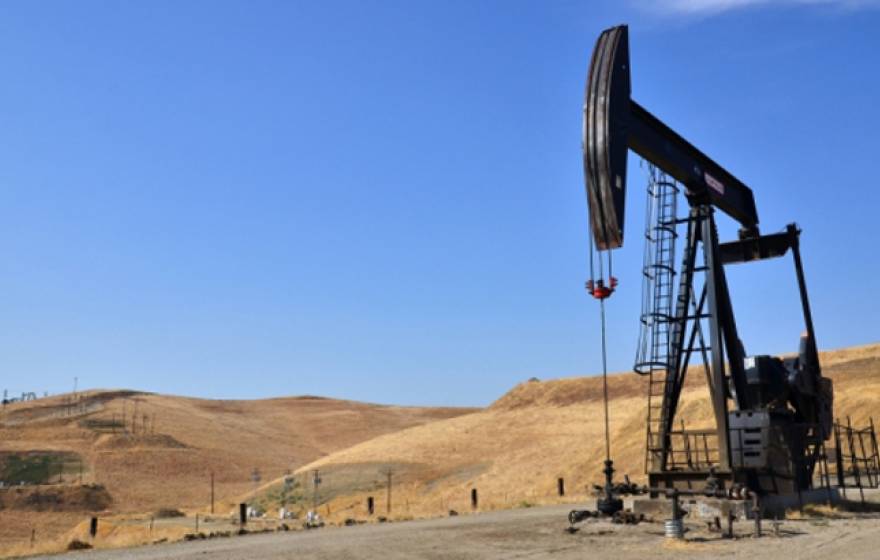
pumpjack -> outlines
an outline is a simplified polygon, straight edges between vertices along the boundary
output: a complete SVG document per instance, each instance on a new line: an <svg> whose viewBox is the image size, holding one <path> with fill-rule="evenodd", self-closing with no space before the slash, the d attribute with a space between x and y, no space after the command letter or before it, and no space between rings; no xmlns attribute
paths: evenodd
<svg viewBox="0 0 880 560"><path fill-rule="evenodd" d="M753 190L632 99L627 26L618 26L602 31L592 54L584 103L583 156L592 243L600 256L623 245L628 150L632 150L653 165L655 188L666 188L665 194L655 194L656 222L648 232L649 257L645 263L649 289L642 324L644 341L634 370L650 378L645 468L652 493L662 489L689 491L709 483L719 488L744 487L760 495L800 492L811 487L814 471L832 431L833 390L831 380L822 376L799 244L800 229L792 222L779 233L761 235ZM796 357L748 356L739 334L724 267L780 257L790 252L793 259L805 327ZM694 355L703 361L715 426L707 429L685 429L676 425L681 395ZM588 291L598 299L608 298L618 281L604 272L588 283ZM739 223L738 238L720 243L715 219L719 211ZM688 217L679 218L669 211L680 185L689 207ZM680 267L676 271L674 243L680 229L686 229Z"/></svg>

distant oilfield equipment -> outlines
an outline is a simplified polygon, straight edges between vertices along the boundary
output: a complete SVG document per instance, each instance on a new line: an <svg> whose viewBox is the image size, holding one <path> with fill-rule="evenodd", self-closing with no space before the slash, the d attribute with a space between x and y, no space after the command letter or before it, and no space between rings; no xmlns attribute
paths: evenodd
<svg viewBox="0 0 880 560"><path fill-rule="evenodd" d="M39 398L36 392L22 392L20 397L9 397L7 389L4 389L3 394L2 404L5 405L18 402L25 402L35 400ZM47 391L43 396L48 396Z"/></svg>

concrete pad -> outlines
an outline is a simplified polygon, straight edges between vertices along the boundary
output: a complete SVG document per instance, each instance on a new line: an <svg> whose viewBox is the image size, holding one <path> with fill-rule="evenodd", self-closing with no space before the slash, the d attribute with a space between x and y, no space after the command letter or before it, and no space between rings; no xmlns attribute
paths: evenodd
<svg viewBox="0 0 880 560"><path fill-rule="evenodd" d="M743 501L701 497L682 497L680 499L681 507L688 512L690 519L700 519L711 520L717 517L725 520L730 513L738 520L745 520L753 517L751 500ZM835 487L830 490L816 489L793 494L764 496L760 501L763 518L784 518L786 510L797 509L803 505L827 503L829 499L833 505L842 502L840 494ZM668 519L672 517L672 501L666 497L651 498L647 496L637 496L624 499L624 507L634 512L657 520Z"/></svg>

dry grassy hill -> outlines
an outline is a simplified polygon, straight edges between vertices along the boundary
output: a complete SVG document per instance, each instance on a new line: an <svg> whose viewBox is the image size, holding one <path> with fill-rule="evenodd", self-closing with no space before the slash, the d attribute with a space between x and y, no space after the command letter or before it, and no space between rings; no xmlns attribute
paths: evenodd
<svg viewBox="0 0 880 560"><path fill-rule="evenodd" d="M99 546L122 546L154 540L148 513L164 507L207 513L210 494L209 475L215 472L218 517L227 517L233 505L243 500L274 509L282 499L301 513L317 499L322 514L337 522L350 517L364 518L366 496L374 496L378 515L386 512L386 480L390 469L393 482L392 518L444 515L449 509L468 511L471 488L478 488L481 510L556 501L556 479L564 476L569 500L585 500L588 485L599 480L603 451L601 380L597 376L521 383L484 410L389 407L309 397L248 401L211 401L123 391L89 391L73 404L64 396L7 406L0 418L0 461L12 454L39 467L41 457L65 458L65 469L49 472L53 481L59 477L67 484L0 491L0 554L29 552L27 541L34 527L42 550L53 551L86 532L85 518L95 511L105 519ZM851 415L858 425L880 410L880 344L822 353L824 372L834 380L837 416ZM618 471L641 479L644 457L646 380L630 373L610 376L613 454ZM705 427L710 421L707 396L701 372L693 372L682 396L681 414L689 428ZM192 517L163 529L169 538L178 538L191 529ZM282 480L288 469L295 469L293 492L285 492ZM323 482L315 496L311 482L311 471L319 468ZM80 461L83 466L83 483L100 483L104 489L79 487ZM256 491L250 476L255 466L263 474Z"/></svg>
<svg viewBox="0 0 880 560"><path fill-rule="evenodd" d="M7 496L7 504L0 499L0 551L7 543L29 539L33 527L42 539L67 530L95 510L106 513L151 512L164 507L181 509L206 508L210 500L210 472L214 473L218 505L253 488L252 471L259 468L263 481L273 479L314 460L379 435L466 413L471 409L395 407L313 397L301 397L246 401L222 401L175 397L127 391L90 391L73 400L69 394L5 406L0 416L0 463L7 463L10 457L22 465L15 474L21 478L49 476L50 480L65 483L56 487L40 486L37 498L24 489L21 497ZM109 502L77 502L67 487L80 482L80 463L83 483L98 483L105 488Z"/></svg>
<svg viewBox="0 0 880 560"><path fill-rule="evenodd" d="M303 472L317 467L323 474L322 492L329 505L320 510L334 518L363 517L365 496L374 495L379 513L385 513L385 471L393 469L393 514L401 516L437 515L449 509L469 511L470 488L478 488L481 508L512 507L526 503L556 501L556 479L563 476L569 491L583 501L587 486L600 480L604 453L601 378L585 377L522 383L483 411L390 433L330 455L302 468ZM850 415L859 426L871 415L880 415L880 344L822 353L824 371L835 383L835 413L840 417ZM629 373L610 376L612 453L619 474L628 473L635 479L643 480L647 380ZM710 427L711 415L702 370L690 375L679 412L689 428Z"/></svg>

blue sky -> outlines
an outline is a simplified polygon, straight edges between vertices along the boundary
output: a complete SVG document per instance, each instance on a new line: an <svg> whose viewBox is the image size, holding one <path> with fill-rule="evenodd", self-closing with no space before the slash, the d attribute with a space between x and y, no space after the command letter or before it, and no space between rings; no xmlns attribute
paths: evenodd
<svg viewBox="0 0 880 560"><path fill-rule="evenodd" d="M587 272L586 210L580 155L581 103L588 58L599 31L613 24L630 23L633 97L753 187L765 233L799 222L820 347L831 348L880 340L878 296L876 138L880 130L879 4L854 1L636 0L629 2L4 2L0 8L0 383L11 391L66 391L78 376L82 387L122 387L218 398L248 398L306 393L390 403L483 405L522 380L600 372L597 305L582 292ZM750 354L795 351L802 326L790 260L729 270L740 331ZM645 173L631 155L626 244L614 256L621 287L608 304L610 369L631 368L638 332ZM732 237L735 227L725 222L721 234Z"/></svg>

